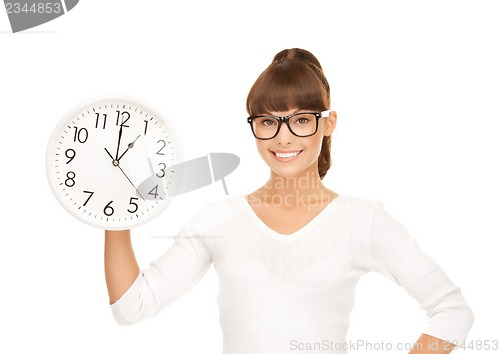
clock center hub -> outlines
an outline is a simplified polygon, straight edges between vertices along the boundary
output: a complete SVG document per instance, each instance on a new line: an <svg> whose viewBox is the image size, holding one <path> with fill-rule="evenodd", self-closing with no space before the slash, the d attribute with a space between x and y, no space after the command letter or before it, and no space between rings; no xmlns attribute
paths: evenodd
<svg viewBox="0 0 500 354"><path fill-rule="evenodd" d="M119 165L119 161L117 160L113 160L112 163L114 167L115 165L115 167Z"/></svg>

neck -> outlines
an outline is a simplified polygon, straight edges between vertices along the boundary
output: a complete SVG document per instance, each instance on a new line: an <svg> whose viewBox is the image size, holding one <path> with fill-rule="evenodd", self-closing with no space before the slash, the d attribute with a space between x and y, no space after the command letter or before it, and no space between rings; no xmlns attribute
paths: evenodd
<svg viewBox="0 0 500 354"><path fill-rule="evenodd" d="M286 177L278 175L271 170L270 177L264 186L267 189L272 190L273 194L283 195L287 195L291 193L295 194L297 192L303 194L309 194L318 192L324 187L317 171L306 170L302 175Z"/></svg>
<svg viewBox="0 0 500 354"><path fill-rule="evenodd" d="M266 203L270 203L274 206L278 206L287 208L306 207L326 203L332 200L332 191L328 190L322 183L318 173L317 168L305 170L301 175L286 177L280 176L271 171L270 177L263 187L257 191L258 198Z"/></svg>

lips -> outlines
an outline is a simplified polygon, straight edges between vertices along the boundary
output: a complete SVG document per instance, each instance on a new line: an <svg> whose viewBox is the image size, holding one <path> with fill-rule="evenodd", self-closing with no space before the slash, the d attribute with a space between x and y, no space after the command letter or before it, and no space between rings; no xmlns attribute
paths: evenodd
<svg viewBox="0 0 500 354"><path fill-rule="evenodd" d="M272 154L280 161L291 161L295 159L303 150L297 150L295 151L271 151Z"/></svg>
<svg viewBox="0 0 500 354"><path fill-rule="evenodd" d="M297 151L295 152L288 152L286 153L274 152L275 155L282 158L288 158L293 157L299 154L300 152L301 151Z"/></svg>

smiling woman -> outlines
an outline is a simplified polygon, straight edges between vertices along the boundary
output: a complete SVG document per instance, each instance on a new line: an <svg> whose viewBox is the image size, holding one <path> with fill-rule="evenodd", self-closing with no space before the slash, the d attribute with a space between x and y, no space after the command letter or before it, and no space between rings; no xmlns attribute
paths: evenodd
<svg viewBox="0 0 500 354"><path fill-rule="evenodd" d="M300 109L304 112L311 111L315 112L315 118L309 117L311 122L309 126L315 121L315 128L304 132L298 136L307 136L315 134L318 126L318 118L330 116L324 112L330 108L330 87L319 62L310 52L298 49L293 49L280 52L275 57L272 63L258 78L249 92L247 99L247 111L251 115L249 119L274 112L296 112ZM330 150L332 137L328 134L322 137L321 150L318 159L319 176L323 179L331 164ZM286 121L288 127L293 134L293 128L298 125L290 124L289 117ZM259 122L254 119L251 124L255 136L254 126ZM335 126L336 113L331 112L334 117L332 132ZM276 134L280 131L278 126Z"/></svg>
<svg viewBox="0 0 500 354"><path fill-rule="evenodd" d="M195 286L213 264L217 272L219 291L217 299L223 336L223 354L283 354L303 349L311 353L321 353L325 348L307 347L303 343L333 343L327 350L339 354L348 353L347 334L357 281L365 274L376 271L404 288L425 310L430 320L416 347L419 353L448 353L456 343L463 343L473 323L474 316L460 290L434 261L422 251L403 225L388 214L380 201L357 198L334 192L323 185L322 180L330 166L330 140L336 125L336 113L330 109L329 87L318 60L310 53L300 48L279 52L271 64L260 76L251 89L247 99L248 119L260 155L270 169L269 178L261 188L247 195L233 196L221 201L206 203L180 231L175 243L147 269L139 270L131 245L129 231L106 232L106 275L112 311L118 324L132 324L153 316L174 302Z"/></svg>

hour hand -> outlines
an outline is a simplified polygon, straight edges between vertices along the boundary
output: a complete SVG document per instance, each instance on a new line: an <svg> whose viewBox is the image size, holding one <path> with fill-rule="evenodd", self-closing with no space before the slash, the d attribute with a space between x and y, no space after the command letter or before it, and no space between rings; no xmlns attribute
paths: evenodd
<svg viewBox="0 0 500 354"><path fill-rule="evenodd" d="M114 158L107 149L108 148L104 148L104 149L110 157L113 161L114 159Z"/></svg>
<svg viewBox="0 0 500 354"><path fill-rule="evenodd" d="M119 161L115 159L107 149L108 148L104 148L104 149L112 160L113 161L113 165L116 166L118 165Z"/></svg>

